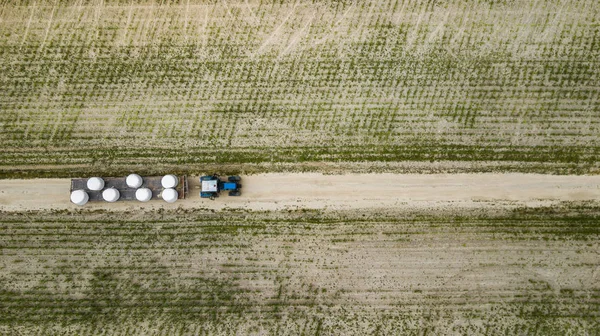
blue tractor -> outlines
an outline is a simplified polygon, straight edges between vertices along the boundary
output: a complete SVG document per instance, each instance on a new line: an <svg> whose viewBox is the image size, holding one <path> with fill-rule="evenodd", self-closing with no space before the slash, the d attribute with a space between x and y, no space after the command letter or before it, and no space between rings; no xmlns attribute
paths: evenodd
<svg viewBox="0 0 600 336"><path fill-rule="evenodd" d="M226 181L221 180L218 174L215 174L211 176L204 176L200 177L201 190L200 195L203 198L209 198L213 201L217 196L218 198L221 191L229 191L229 196L241 196L241 192L240 190L242 186L240 183L241 179L239 176L229 176Z"/></svg>

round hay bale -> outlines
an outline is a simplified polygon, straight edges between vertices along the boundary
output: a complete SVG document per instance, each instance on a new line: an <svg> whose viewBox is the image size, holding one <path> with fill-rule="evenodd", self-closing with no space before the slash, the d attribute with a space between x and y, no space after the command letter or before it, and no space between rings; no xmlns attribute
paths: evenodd
<svg viewBox="0 0 600 336"><path fill-rule="evenodd" d="M86 204L89 200L89 195L83 190L74 190L71 194L70 198L71 202L77 205L82 206Z"/></svg>
<svg viewBox="0 0 600 336"><path fill-rule="evenodd" d="M178 198L178 193L175 189L171 188L168 188L162 191L162 197L166 202L170 203L174 203Z"/></svg>
<svg viewBox="0 0 600 336"><path fill-rule="evenodd" d="M95 191L99 191L103 189L105 185L105 183L103 179L99 177L92 177L88 179L87 184L87 188L90 190Z"/></svg>
<svg viewBox="0 0 600 336"><path fill-rule="evenodd" d="M152 193L150 189L146 188L139 188L141 189L137 189L135 195L137 200L142 202L146 202L150 200L152 197Z"/></svg>
<svg viewBox="0 0 600 336"><path fill-rule="evenodd" d="M139 188L143 184L143 180L141 176L137 174L131 174L127 176L126 181L127 186L131 188Z"/></svg>
<svg viewBox="0 0 600 336"><path fill-rule="evenodd" d="M120 197L120 193L117 189L113 188L109 188L109 189L104 190L102 194L103 199L108 202L116 202Z"/></svg>
<svg viewBox="0 0 600 336"><path fill-rule="evenodd" d="M170 175L170 174L164 176L161 181L163 188L175 188L178 184L178 178L174 175Z"/></svg>

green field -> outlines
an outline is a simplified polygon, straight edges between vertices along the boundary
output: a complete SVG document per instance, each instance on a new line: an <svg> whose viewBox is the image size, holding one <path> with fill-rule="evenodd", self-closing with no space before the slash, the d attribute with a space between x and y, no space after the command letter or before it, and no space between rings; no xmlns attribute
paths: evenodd
<svg viewBox="0 0 600 336"><path fill-rule="evenodd" d="M161 335L214 334L329 335L400 334L404 335L445 334L515 335L520 334L559 335L595 335L600 329L600 286L598 279L600 230L597 204L565 207L500 211L494 214L455 210L433 214L421 211L397 213L314 212L256 213L245 212L214 214L201 211L173 211L127 214L96 211L70 212L31 212L26 215L2 213L0 227L0 334L138 334Z"/></svg>
<svg viewBox="0 0 600 336"><path fill-rule="evenodd" d="M335 168L344 171L365 170L360 164L369 163L372 171L414 171L415 164L435 162L437 171L509 171L582 174L598 172L600 121L600 6L596 0L542 1L308 1L206 1L42 1L2 2L0 16L0 177L72 176L91 173L118 174L135 168L143 174L177 170L185 174L209 167L227 167L230 171L319 170Z"/></svg>

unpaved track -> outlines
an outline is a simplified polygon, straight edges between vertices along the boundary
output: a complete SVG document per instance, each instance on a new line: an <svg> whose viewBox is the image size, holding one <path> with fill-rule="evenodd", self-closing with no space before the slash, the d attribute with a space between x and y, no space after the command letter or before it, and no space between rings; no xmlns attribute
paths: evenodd
<svg viewBox="0 0 600 336"><path fill-rule="evenodd" d="M243 196L230 198L226 194L214 201L199 198L197 177L190 177L190 192L187 199L171 204L159 201L152 201L144 204L130 201L111 204L102 202L88 203L84 208L131 209L175 208L180 207L188 208L201 207L214 209L237 208L252 210L273 210L303 208L326 209L363 209L446 206L455 205L463 206L534 205L545 205L565 201L600 200L600 176L560 176L529 174L445 174L423 175L389 174L366 174L332 175L294 173L290 174L263 174L243 177ZM0 180L0 210L13 211L51 209L74 209L79 207L70 203L69 198L70 179L34 179L30 180Z"/></svg>

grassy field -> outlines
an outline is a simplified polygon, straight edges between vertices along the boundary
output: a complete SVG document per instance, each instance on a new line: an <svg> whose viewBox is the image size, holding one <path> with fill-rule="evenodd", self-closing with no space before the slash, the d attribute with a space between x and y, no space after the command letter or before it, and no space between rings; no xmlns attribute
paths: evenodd
<svg viewBox="0 0 600 336"><path fill-rule="evenodd" d="M97 211L4 213L0 217L0 334L144 334L157 335L202 334L342 335L357 334L457 334L508 335L525 334L554 335L596 335L600 327L599 239L600 230L597 204L490 212L455 209L433 213L421 211L398 213L345 212L325 213L311 211L266 213L243 212L224 214L196 211L171 211L128 214Z"/></svg>
<svg viewBox="0 0 600 336"><path fill-rule="evenodd" d="M599 172L600 92L600 6L596 0L540 1L510 0L446 1L214 1L97 1L3 1L0 13L0 177L66 176L93 173L118 175L134 168L146 174L171 170L194 172L209 167L226 167L231 171L322 170L331 167L347 171L364 169L358 165L367 162L372 170L411 171L425 163L435 162L437 171L512 171L558 173L594 173Z"/></svg>

